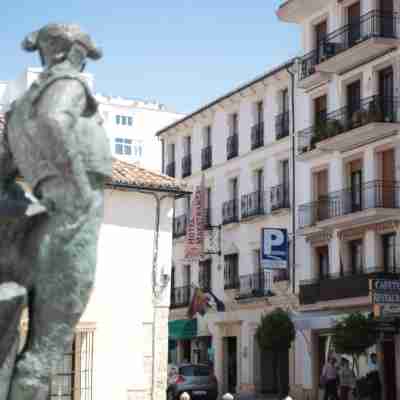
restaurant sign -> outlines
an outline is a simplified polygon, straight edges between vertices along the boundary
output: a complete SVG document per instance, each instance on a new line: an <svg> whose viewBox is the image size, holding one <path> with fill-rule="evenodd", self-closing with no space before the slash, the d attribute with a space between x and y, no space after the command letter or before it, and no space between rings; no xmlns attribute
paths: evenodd
<svg viewBox="0 0 400 400"><path fill-rule="evenodd" d="M400 280L396 279L371 279L371 290L372 300L373 304L381 305L396 304L400 304Z"/></svg>

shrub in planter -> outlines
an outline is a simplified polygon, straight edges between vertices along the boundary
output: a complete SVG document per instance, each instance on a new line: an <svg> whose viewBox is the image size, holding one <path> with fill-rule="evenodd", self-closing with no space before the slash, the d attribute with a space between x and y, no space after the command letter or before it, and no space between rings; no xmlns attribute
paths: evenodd
<svg viewBox="0 0 400 400"><path fill-rule="evenodd" d="M342 128L340 122L337 120L329 120L326 125L325 132L325 136L328 137L326 138L335 136L340 133Z"/></svg>

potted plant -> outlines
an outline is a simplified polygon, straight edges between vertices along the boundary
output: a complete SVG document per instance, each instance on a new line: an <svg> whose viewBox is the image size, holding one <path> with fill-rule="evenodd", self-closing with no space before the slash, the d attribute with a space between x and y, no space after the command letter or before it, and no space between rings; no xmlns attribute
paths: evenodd
<svg viewBox="0 0 400 400"><path fill-rule="evenodd" d="M326 126L326 137L331 137L335 136L340 133L341 129L341 126L339 121L335 119L330 119L332 120L328 120Z"/></svg>
<svg viewBox="0 0 400 400"><path fill-rule="evenodd" d="M278 308L268 314L263 315L256 331L256 339L261 349L263 349L275 353L277 361L278 379L277 385L278 383L279 399L287 395L288 388L283 388L281 378L282 359L287 353L291 346L291 345L295 338L295 327L289 315L285 310Z"/></svg>

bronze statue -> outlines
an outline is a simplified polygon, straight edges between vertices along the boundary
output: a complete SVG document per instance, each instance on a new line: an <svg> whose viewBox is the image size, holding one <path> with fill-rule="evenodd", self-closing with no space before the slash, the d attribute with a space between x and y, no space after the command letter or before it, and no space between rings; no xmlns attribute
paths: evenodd
<svg viewBox="0 0 400 400"><path fill-rule="evenodd" d="M46 211L30 216L24 216L5 224L0 232L0 265L0 400L48 400L51 375L66 349L73 342L74 330L87 304L94 282L98 234L103 215L103 197L105 180L111 175L112 163L109 144L98 111L98 105L81 74L88 59L98 60L102 54L88 35L75 25L50 24L28 36L23 42L23 48L28 51L38 51L43 65L43 72L22 97L13 104L6 118L6 128L1 138L0 149L0 198L8 200L27 199L15 179L21 175ZM28 337L24 348L18 353L17 329L24 305L28 305L29 320Z"/></svg>

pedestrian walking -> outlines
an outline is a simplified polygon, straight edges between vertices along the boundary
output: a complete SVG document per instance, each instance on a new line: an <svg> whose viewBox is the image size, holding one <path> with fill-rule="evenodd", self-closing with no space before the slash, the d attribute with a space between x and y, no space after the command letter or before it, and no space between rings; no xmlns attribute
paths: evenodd
<svg viewBox="0 0 400 400"><path fill-rule="evenodd" d="M338 374L336 366L336 358L330 356L327 361L323 368L321 379L321 383L325 390L324 395L324 400L339 400L338 393Z"/></svg>

